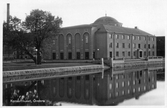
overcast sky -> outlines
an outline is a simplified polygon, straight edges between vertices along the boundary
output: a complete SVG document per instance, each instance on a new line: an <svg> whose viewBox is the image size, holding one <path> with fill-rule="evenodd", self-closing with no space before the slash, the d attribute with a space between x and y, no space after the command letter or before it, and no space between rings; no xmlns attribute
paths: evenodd
<svg viewBox="0 0 167 108"><path fill-rule="evenodd" d="M105 16L105 12L108 16L115 18L118 21L122 23L124 27L128 27L133 28L136 26L140 29L157 36L164 36L165 34L165 21L166 17L165 16L166 12L165 10L167 2L166 3L167 0L3 0L2 4L3 12L3 20L6 20L6 14L7 8L6 4L10 2L10 14L19 18L23 20L25 20L26 15L29 15L31 10L36 9L40 9L46 11L48 11L52 13L52 15L61 17L63 21L63 27L78 25L83 24L88 24L93 23L97 18Z"/></svg>

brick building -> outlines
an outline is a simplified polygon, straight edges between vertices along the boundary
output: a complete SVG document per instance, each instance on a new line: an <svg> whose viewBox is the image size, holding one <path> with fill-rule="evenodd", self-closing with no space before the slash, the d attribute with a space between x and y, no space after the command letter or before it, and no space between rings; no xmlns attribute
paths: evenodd
<svg viewBox="0 0 167 108"><path fill-rule="evenodd" d="M52 39L46 42L47 46L48 47L45 47L44 55L44 59L74 59L72 60L78 59L76 60L83 59L95 59L106 58L104 59L112 58L116 59L123 58L129 58L133 59L138 58L145 58L149 56L156 56L156 37L146 32L141 30L136 27L135 28L131 28L123 27L122 24L115 19L111 17L107 16L103 16L105 17L98 18L95 22L91 24L75 26L67 27L62 28L59 35L55 35Z"/></svg>
<svg viewBox="0 0 167 108"><path fill-rule="evenodd" d="M165 57L165 36L158 36L156 37L157 49L156 47L157 51L157 56L161 56Z"/></svg>

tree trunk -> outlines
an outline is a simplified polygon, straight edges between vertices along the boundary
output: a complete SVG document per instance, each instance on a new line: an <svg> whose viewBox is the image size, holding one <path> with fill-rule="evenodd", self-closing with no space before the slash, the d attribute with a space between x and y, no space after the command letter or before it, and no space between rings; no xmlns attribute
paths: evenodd
<svg viewBox="0 0 167 108"><path fill-rule="evenodd" d="M41 54L39 50L37 52L37 59L36 64L41 64Z"/></svg>
<svg viewBox="0 0 167 108"><path fill-rule="evenodd" d="M35 58L28 50L25 50L25 53L33 60L35 64L37 64L36 60L36 56Z"/></svg>

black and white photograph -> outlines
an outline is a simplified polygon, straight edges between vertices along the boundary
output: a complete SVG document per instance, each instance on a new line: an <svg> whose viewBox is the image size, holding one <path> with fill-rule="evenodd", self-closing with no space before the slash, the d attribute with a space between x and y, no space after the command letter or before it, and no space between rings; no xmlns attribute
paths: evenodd
<svg viewBox="0 0 167 108"><path fill-rule="evenodd" d="M1 82L1 106L98 106L127 107L131 106L144 107L156 107L165 108L167 96L165 86L166 86L165 77L165 40L166 12L165 12L167 1L165 0L1 0L1 35Z"/></svg>

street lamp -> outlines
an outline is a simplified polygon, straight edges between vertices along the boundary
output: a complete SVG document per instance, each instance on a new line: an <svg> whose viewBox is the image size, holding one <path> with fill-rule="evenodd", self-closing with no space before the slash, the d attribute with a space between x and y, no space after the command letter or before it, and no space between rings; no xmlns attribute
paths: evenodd
<svg viewBox="0 0 167 108"><path fill-rule="evenodd" d="M36 53L36 65L37 63L37 53L38 49L35 49Z"/></svg>
<svg viewBox="0 0 167 108"><path fill-rule="evenodd" d="M99 55L99 49L97 49L97 59Z"/></svg>

